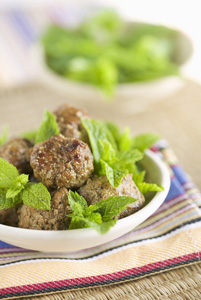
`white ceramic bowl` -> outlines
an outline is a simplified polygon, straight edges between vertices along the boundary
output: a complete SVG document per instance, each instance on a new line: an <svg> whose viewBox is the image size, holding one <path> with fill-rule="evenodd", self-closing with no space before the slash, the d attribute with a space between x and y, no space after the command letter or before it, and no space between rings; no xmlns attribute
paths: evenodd
<svg viewBox="0 0 201 300"><path fill-rule="evenodd" d="M166 166L158 156L151 151L147 151L142 161L142 164L147 172L147 180L162 185L165 190L151 195L146 199L146 204L142 209L135 213L118 221L107 233L102 235L98 233L93 229L89 228L60 231L48 231L25 229L12 227L4 225L0 225L0 240L24 248L41 251L52 252L69 252L81 250L99 245L110 241L121 236L130 231L154 213L164 201L170 186L170 173Z"/></svg>
<svg viewBox="0 0 201 300"><path fill-rule="evenodd" d="M153 103L159 100L170 97L172 95L184 86L185 82L183 78L183 69L191 57L193 52L193 48L191 40L182 32L178 30L178 37L176 41L176 49L174 57L175 62L177 62L180 67L181 76L167 76L156 80L136 83L120 84L117 86L114 98L110 103L106 103L104 96L99 90L91 85L74 81L61 77L49 68L47 66L45 62L43 48L40 44L36 44L32 49L32 56L38 79L50 88L64 95L78 106L86 108L97 112L101 115L104 115L105 110L110 110L116 113L130 115L141 112Z"/></svg>

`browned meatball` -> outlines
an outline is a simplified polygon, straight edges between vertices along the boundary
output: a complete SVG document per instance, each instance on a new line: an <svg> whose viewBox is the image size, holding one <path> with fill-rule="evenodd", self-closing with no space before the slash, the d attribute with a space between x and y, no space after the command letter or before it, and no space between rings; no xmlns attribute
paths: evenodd
<svg viewBox="0 0 201 300"><path fill-rule="evenodd" d="M93 171L93 157L91 152L87 144L80 140L72 138L66 138L61 135L56 135L42 143L35 145L31 154L30 162L34 172L34 176L41 182L46 186L54 188L59 187L63 187L70 188L79 187L84 184Z"/></svg>
<svg viewBox="0 0 201 300"><path fill-rule="evenodd" d="M62 230L67 229L70 223L70 218L66 216L71 212L68 200L68 193L67 189L63 187L51 193L51 211L44 210L40 210L24 205L18 210L18 219L19 217L18 227L25 228L43 230Z"/></svg>
<svg viewBox="0 0 201 300"><path fill-rule="evenodd" d="M32 143L29 141L23 138L17 137L19 138L13 138L8 141L1 146L0 149L0 157L1 157L6 160L10 163L12 164L18 169L19 173L23 173L30 174L32 171L29 160L30 158L30 153L29 153L31 146L32 148Z"/></svg>
<svg viewBox="0 0 201 300"><path fill-rule="evenodd" d="M117 217L118 219L129 215L140 209L143 205L145 201L144 197L139 190L132 179L132 175L128 174L127 176L123 178L118 188L114 188L109 182L106 176L100 176L94 175L92 178L88 179L85 185L79 188L78 192L85 198L88 203L88 205L96 203L103 199L113 196L130 196L139 200L133 203L128 205L125 210L122 211Z"/></svg>
<svg viewBox="0 0 201 300"><path fill-rule="evenodd" d="M3 224L11 226L17 226L18 219L17 216L17 208L15 207L10 208L1 210L0 211L0 224Z"/></svg>
<svg viewBox="0 0 201 300"><path fill-rule="evenodd" d="M69 104L65 104L61 106L53 113L56 115L57 121L59 127L60 133L66 137L82 139L81 140L88 142L88 137L86 132L81 123L81 118L83 117L87 118L89 117L87 111L83 109L79 109L68 105Z"/></svg>

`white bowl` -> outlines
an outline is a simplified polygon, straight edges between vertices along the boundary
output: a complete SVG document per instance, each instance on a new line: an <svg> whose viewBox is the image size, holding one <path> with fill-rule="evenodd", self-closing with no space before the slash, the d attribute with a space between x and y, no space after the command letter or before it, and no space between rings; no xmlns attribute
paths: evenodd
<svg viewBox="0 0 201 300"><path fill-rule="evenodd" d="M102 235L91 228L79 229L60 231L49 231L25 229L12 227L4 225L0 225L0 240L20 247L38 251L55 252L69 252L81 250L103 244L119 237L132 230L155 212L164 201L170 186L170 173L166 166L158 156L151 151L147 151L142 161L142 164L147 171L148 181L160 184L164 187L164 191L149 195L146 199L146 205L137 212L129 216L119 220L117 222L107 233Z"/></svg>
<svg viewBox="0 0 201 300"><path fill-rule="evenodd" d="M40 43L33 46L32 51L32 57L38 78L42 82L49 87L64 95L78 106L88 108L92 111L99 112L100 116L104 114L106 110L111 110L117 113L131 115L145 110L148 106L157 101L171 96L183 87L185 83L183 76L183 69L191 57L193 52L193 48L191 40L184 33L179 30L177 30L179 34L176 40L176 50L174 55L174 59L180 67L181 76L167 76L160 79L149 81L136 83L120 84L117 86L115 95L111 102L107 103L101 91L91 85L70 80L58 75L46 65L44 55L43 48Z"/></svg>

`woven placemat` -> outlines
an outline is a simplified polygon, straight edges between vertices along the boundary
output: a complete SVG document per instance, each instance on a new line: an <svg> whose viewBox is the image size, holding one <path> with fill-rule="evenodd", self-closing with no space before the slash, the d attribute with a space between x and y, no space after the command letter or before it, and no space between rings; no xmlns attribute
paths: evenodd
<svg viewBox="0 0 201 300"><path fill-rule="evenodd" d="M114 299L123 300L191 300L195 299L197 300L201 299L201 264L198 264L190 266L181 268L160 274L122 284L119 284L107 287L101 287L92 289L88 289L79 291L73 291L66 293L59 293L46 296L40 296L36 297L26 298L28 300L116 300ZM19 298L19 300L23 300L25 298Z"/></svg>
<svg viewBox="0 0 201 300"><path fill-rule="evenodd" d="M201 110L201 87L193 83L189 82L182 91L170 99L165 101L156 103L150 107L147 111L132 116L126 117L119 116L113 112L109 112L110 118L122 126L128 125L131 129L133 133L137 133L147 131L153 131L157 132L167 139L168 139L184 167L201 189L199 163L200 155L198 150L201 144L201 137L200 133L201 125L201 120L199 115ZM67 292L53 295L33 297L30 299L53 299L139 299L200 299L201 285L201 265L197 264L176 270L171 271L135 281L118 285L84 290ZM16 134L20 132L34 128L40 123L44 108L52 110L58 105L64 102L71 102L67 97L56 93L36 83L34 84L20 87L13 90L3 91L0 94L0 125L9 121L11 134ZM91 114L102 119L108 118L108 112L103 115L89 107L87 107ZM26 117L24 113L26 110Z"/></svg>

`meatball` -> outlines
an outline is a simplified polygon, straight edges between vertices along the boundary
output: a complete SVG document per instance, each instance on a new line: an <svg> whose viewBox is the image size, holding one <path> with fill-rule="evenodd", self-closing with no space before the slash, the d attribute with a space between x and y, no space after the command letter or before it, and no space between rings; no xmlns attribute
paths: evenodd
<svg viewBox="0 0 201 300"><path fill-rule="evenodd" d="M23 204L18 210L18 217L19 221L18 223L18 227L31 229L46 230L63 230L67 229L70 223L70 218L66 216L71 212L68 200L68 193L67 188L63 187L51 193L51 210L49 211L43 210L39 210L35 208L30 207Z"/></svg>
<svg viewBox="0 0 201 300"><path fill-rule="evenodd" d="M144 197L139 190L132 179L132 175L129 174L123 178L119 186L120 187L115 188L110 184L106 176L99 176L95 175L91 178L87 180L86 184L84 186L80 187L78 191L80 195L84 197L88 203L88 205L95 204L101 200L113 196L130 196L139 200L133 203L128 205L125 210L124 210L116 217L119 219L129 215L135 212L140 209L143 205L145 201Z"/></svg>
<svg viewBox="0 0 201 300"><path fill-rule="evenodd" d="M0 147L0 157L6 160L10 163L12 164L18 169L19 173L23 173L30 174L32 171L29 160L30 160L30 153L29 153L31 146L32 148L32 143L29 141L23 138L17 137L19 138L13 138L8 141L1 146Z"/></svg>
<svg viewBox="0 0 201 300"><path fill-rule="evenodd" d="M82 139L81 140L88 142L88 137L87 133L81 123L81 119L82 117L89 118L88 114L86 110L76 108L68 105L69 104L65 104L61 106L53 113L56 115L57 122L59 127L60 133L66 137Z"/></svg>
<svg viewBox="0 0 201 300"><path fill-rule="evenodd" d="M91 152L87 144L80 140L72 138L67 138L61 135L55 135L50 138L42 143L35 145L31 154L30 161L35 177L46 186L51 188L62 187L70 188L79 187L84 184L93 171L93 157Z"/></svg>
<svg viewBox="0 0 201 300"><path fill-rule="evenodd" d="M0 211L0 224L6 224L4 225L15 226L13 227L17 226L18 219L17 216L17 208L15 207L10 208L1 210Z"/></svg>

